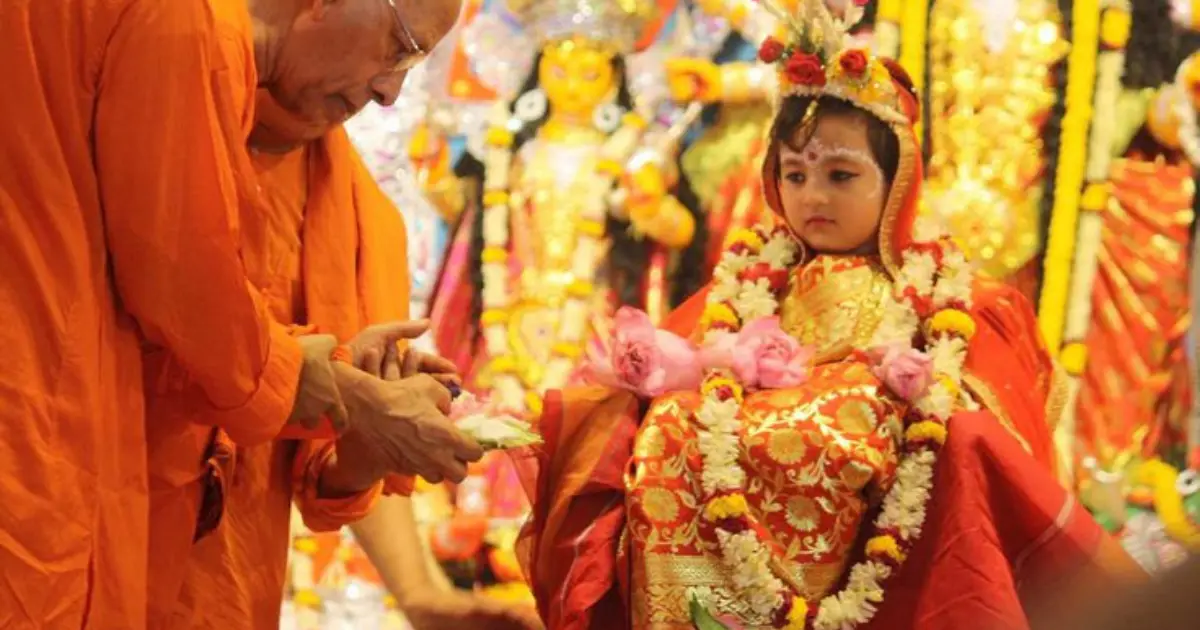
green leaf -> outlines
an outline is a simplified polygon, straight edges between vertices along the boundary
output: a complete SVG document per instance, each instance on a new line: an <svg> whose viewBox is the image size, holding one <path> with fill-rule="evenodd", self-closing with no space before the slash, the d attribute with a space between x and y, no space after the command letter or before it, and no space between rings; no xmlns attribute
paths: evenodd
<svg viewBox="0 0 1200 630"><path fill-rule="evenodd" d="M694 627L698 630L729 630L728 626L717 620L695 597L691 597L689 605L690 614Z"/></svg>

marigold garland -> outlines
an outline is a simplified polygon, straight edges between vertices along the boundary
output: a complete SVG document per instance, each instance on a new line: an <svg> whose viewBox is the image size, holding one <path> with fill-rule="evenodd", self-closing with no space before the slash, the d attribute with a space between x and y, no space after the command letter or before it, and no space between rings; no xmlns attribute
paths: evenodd
<svg viewBox="0 0 1200 630"><path fill-rule="evenodd" d="M1100 35L1102 46L1096 54L1094 104L1084 172L1086 186L1078 198L1077 223L1072 234L1073 260L1047 257L1047 272L1053 264L1057 274L1061 268L1069 269L1063 313L1059 322L1051 323L1061 334L1050 347L1069 374L1067 401L1062 418L1058 420L1054 439L1064 477L1062 481L1069 486L1073 484L1075 428L1075 403L1086 356L1083 343L1090 325L1092 310L1092 290L1097 270L1098 255L1101 244L1105 210L1110 198L1109 183L1112 147L1125 63L1125 52L1130 30L1130 3L1126 0L1104 0L1100 9ZM1042 316L1053 322L1044 304Z"/></svg>
<svg viewBox="0 0 1200 630"><path fill-rule="evenodd" d="M1101 11L1098 0L1076 0L1073 5L1071 50L1068 56L1068 76L1064 99L1067 108L1063 117L1057 175L1054 187L1054 198L1045 256L1042 290L1039 303L1039 324L1048 348L1056 355L1062 343L1072 261L1074 255L1080 196L1085 178L1089 126L1092 120L1093 98L1096 76L1096 58L1099 44Z"/></svg>

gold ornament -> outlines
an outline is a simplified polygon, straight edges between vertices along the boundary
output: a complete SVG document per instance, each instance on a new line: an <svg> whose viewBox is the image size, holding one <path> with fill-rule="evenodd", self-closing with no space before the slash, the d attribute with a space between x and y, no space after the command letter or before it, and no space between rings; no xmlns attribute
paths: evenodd
<svg viewBox="0 0 1200 630"><path fill-rule="evenodd" d="M1004 279L1022 268L1037 252L1039 241L1039 181L1044 168L1040 122L1055 101L1048 70L1066 54L1066 45L1059 36L1059 16L1054 3L1048 0L1018 0L1016 18L1023 28L1011 28L1003 45L995 50L981 35L985 20L972 0L944 0L933 5L929 35L931 160L926 180L926 209L945 224L987 275Z"/></svg>
<svg viewBox="0 0 1200 630"><path fill-rule="evenodd" d="M605 42L618 54L627 54L633 52L643 30L647 24L656 14L657 6L653 0L507 0L508 8L541 44L580 37L595 42Z"/></svg>

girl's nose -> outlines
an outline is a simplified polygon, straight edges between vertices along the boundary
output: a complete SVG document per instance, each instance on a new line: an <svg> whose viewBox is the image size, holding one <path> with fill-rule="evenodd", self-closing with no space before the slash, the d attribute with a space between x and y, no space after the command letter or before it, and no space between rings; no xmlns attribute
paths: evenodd
<svg viewBox="0 0 1200 630"><path fill-rule="evenodd" d="M828 203L829 197L824 188L818 184L807 182L799 192L801 203L807 207L819 207Z"/></svg>

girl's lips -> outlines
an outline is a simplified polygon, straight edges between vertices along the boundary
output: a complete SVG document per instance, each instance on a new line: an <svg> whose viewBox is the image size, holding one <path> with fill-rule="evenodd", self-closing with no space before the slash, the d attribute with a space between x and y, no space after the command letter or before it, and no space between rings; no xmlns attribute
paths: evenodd
<svg viewBox="0 0 1200 630"><path fill-rule="evenodd" d="M821 225L830 224L834 222L832 220L824 217L813 217L805 221L805 225Z"/></svg>

